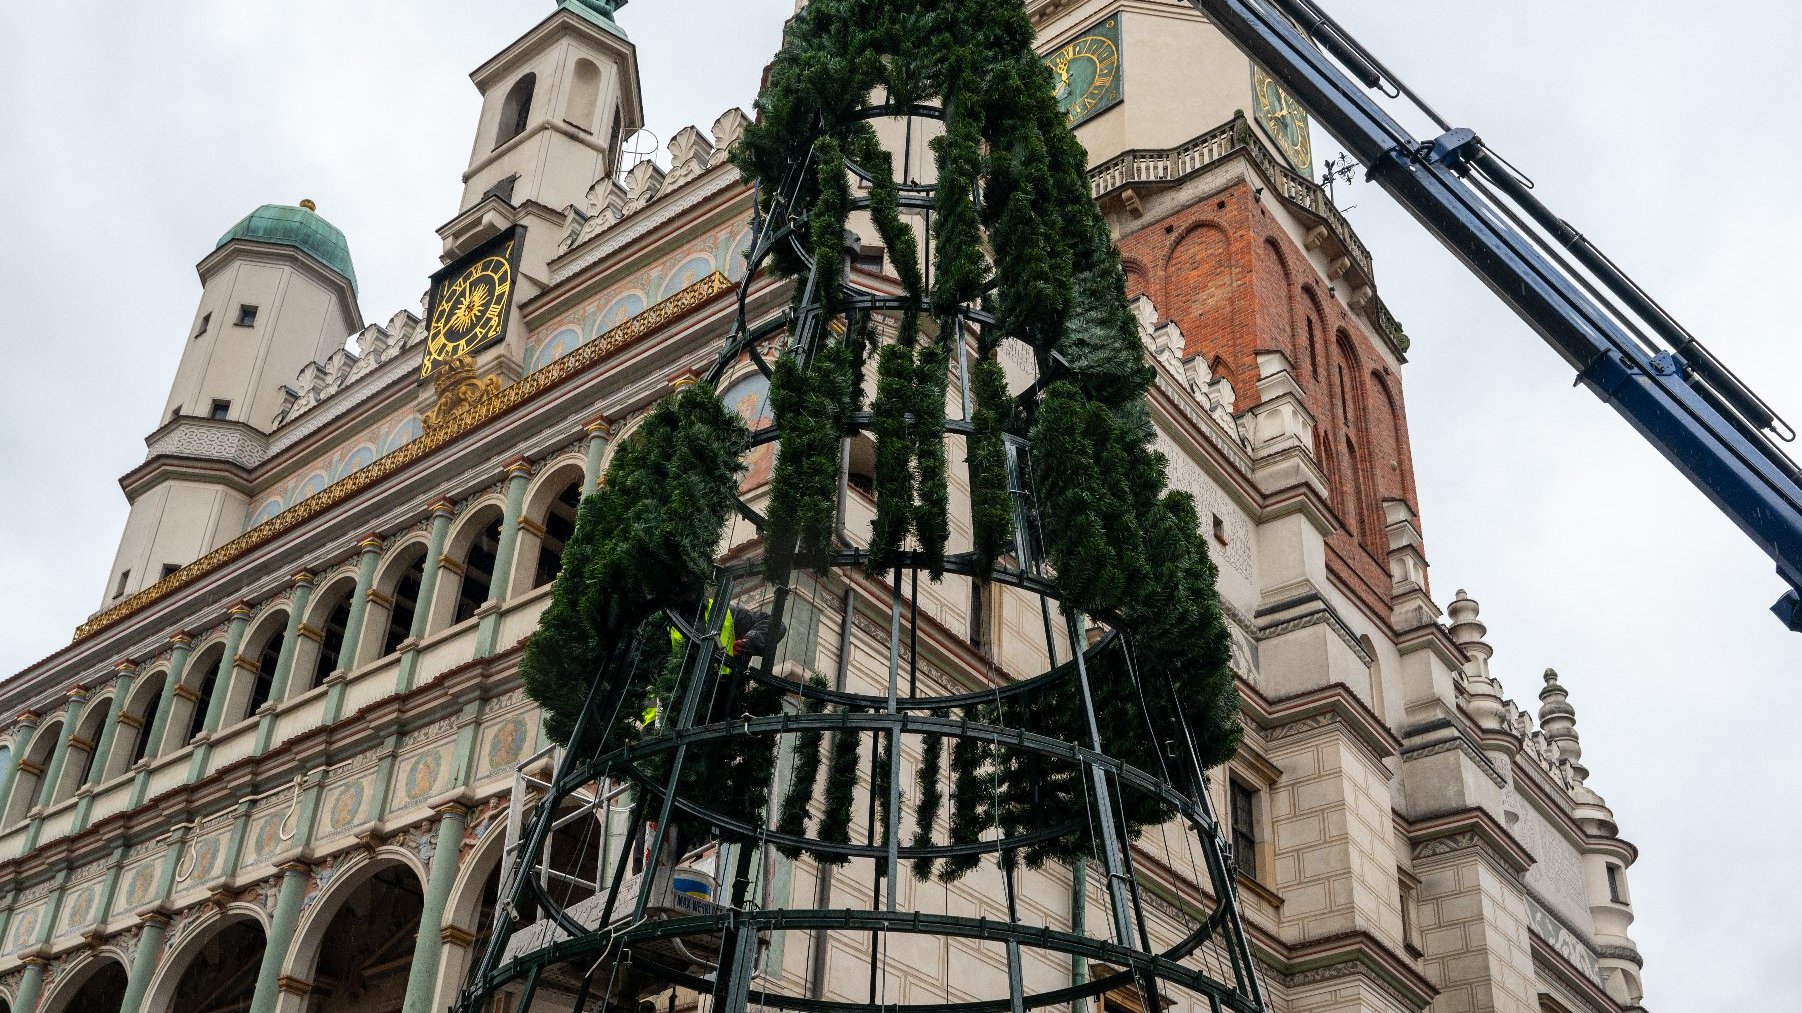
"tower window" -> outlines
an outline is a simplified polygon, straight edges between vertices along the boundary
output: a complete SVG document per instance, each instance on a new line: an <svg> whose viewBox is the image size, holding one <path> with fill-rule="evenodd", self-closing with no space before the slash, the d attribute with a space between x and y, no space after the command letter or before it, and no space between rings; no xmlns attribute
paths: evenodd
<svg viewBox="0 0 1802 1013"><path fill-rule="evenodd" d="M230 400L216 400L212 401L209 417L215 420L228 420L231 406Z"/></svg>
<svg viewBox="0 0 1802 1013"><path fill-rule="evenodd" d="M131 570L128 568L120 573L117 580L113 597L117 598L123 595L129 580Z"/></svg>
<svg viewBox="0 0 1802 1013"><path fill-rule="evenodd" d="M526 73L510 88L503 101L501 109L495 147L502 145L523 133L529 120L535 85L535 73Z"/></svg>
<svg viewBox="0 0 1802 1013"><path fill-rule="evenodd" d="M165 563L162 566L160 579L166 579L173 575L181 569L181 565L174 563Z"/></svg>
<svg viewBox="0 0 1802 1013"><path fill-rule="evenodd" d="M197 339L206 333L210 325L211 313L204 314L197 329L193 335L193 338Z"/></svg>
<svg viewBox="0 0 1802 1013"><path fill-rule="evenodd" d="M1622 904L1628 903L1625 894L1621 867L1610 863L1605 866L1610 899L1613 903Z"/></svg>
<svg viewBox="0 0 1802 1013"><path fill-rule="evenodd" d="M1257 792L1234 780L1229 780L1231 828L1231 835L1234 861L1239 871L1253 879L1257 878L1257 865L1255 819L1255 800Z"/></svg>
<svg viewBox="0 0 1802 1013"><path fill-rule="evenodd" d="M258 312L258 306L247 304L241 304L238 310L236 325L242 327L249 327L254 326Z"/></svg>

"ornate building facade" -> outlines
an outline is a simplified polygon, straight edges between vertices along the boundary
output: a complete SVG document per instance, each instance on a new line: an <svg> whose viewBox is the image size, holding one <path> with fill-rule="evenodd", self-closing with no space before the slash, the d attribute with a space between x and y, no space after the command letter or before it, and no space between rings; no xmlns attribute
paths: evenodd
<svg viewBox="0 0 1802 1013"><path fill-rule="evenodd" d="M202 295L146 461L122 479L131 510L101 605L65 648L0 684L0 999L10 1012L443 1010L457 993L495 901L507 843L552 751L515 669L545 603L580 496L603 480L611 447L655 401L711 363L736 314L753 196L724 156L748 120L737 108L672 136L664 165L619 165L620 140L642 123L635 51L607 0L561 0L547 18L471 75L484 100L459 210L439 231L448 265L512 235L511 296L486 347L434 348L428 322L407 311L365 324L347 241L309 204L258 208L198 263ZM1157 380L1151 405L1173 481L1201 506L1231 621L1246 737L1212 786L1234 846L1240 897L1272 1010L1617 1011L1642 1002L1627 873L1637 854L1589 781L1568 692L1550 670L1525 708L1504 694L1475 599L1431 592L1400 381L1409 340L1378 296L1370 253L1312 178L1305 112L1185 5L1167 0L1040 0L1028 4L1118 243ZM951 686L998 677L1033 621L948 580L920 591L920 668ZM886 638L887 593L851 583L811 588L812 609L789 637L798 666L850 669L858 637ZM814 994L857 994L834 962L856 942L824 936L807 946L770 946L767 970ZM922 955L908 985L952 995L995 969L976 951ZM1045 920L1078 920L1087 894L1064 873L1031 894ZM808 861L774 860L763 873L766 892L835 889ZM743 369L721 391L748 420L765 417L767 382ZM784 282L752 277L747 305L763 311L786 303ZM1178 909L1200 888L1173 870L1158 902ZM946 903L982 906L981 878L949 887ZM885 251L864 245L853 268L879 281ZM767 447L743 479L749 495L769 480Z"/></svg>

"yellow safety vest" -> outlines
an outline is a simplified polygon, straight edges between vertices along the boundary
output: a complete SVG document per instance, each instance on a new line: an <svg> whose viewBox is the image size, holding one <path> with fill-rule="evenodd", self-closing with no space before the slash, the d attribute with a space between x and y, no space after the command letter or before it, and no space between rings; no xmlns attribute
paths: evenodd
<svg viewBox="0 0 1802 1013"><path fill-rule="evenodd" d="M724 654L728 656L733 655L735 642L733 613L728 609L719 636L719 641ZM650 707L646 708L641 715L641 727L650 727L656 720L658 713L658 706L654 702ZM672 653L680 653L683 648L684 639L679 630L672 626L669 633ZM713 602L709 599L707 611L703 618L703 624L710 621ZM727 672L727 666L722 664L721 673Z"/></svg>

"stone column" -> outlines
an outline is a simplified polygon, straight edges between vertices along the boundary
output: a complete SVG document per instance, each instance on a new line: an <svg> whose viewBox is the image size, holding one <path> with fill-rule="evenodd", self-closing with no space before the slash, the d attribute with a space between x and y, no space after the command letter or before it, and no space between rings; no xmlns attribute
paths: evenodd
<svg viewBox="0 0 1802 1013"><path fill-rule="evenodd" d="M238 668L238 655L248 623L254 612L248 604L240 602L232 607L229 613L230 621L223 652L213 682L212 692L205 715L201 734L197 736L189 767L188 782L193 783L205 776L210 762L210 740L219 728Z"/></svg>
<svg viewBox="0 0 1802 1013"><path fill-rule="evenodd" d="M41 783L36 805L40 808L48 806L52 800L56 784L60 777L67 758L70 741L89 692L86 688L78 685L69 690L63 725L48 768Z"/></svg>
<svg viewBox="0 0 1802 1013"><path fill-rule="evenodd" d="M128 660L120 662L115 668L116 675L113 694L103 726L99 741L94 750L94 756L86 783L90 785L97 785L103 781L116 734L116 730L125 705L125 700L134 685L137 663Z"/></svg>
<svg viewBox="0 0 1802 1013"><path fill-rule="evenodd" d="M613 434L613 426L604 418L598 417L586 423L584 428L586 435L584 447L585 459L583 495L593 491L599 486L602 474L601 467L606 447Z"/></svg>
<svg viewBox="0 0 1802 1013"><path fill-rule="evenodd" d="M34 1013L42 984L47 961L41 956L34 955L24 958L24 970L12 1008L13 1013Z"/></svg>
<svg viewBox="0 0 1802 1013"><path fill-rule="evenodd" d="M427 881L413 959L401 1013L433 1013L438 974L442 952L440 929L458 866L463 834L469 811L462 803L449 803L437 808L440 818Z"/></svg>
<svg viewBox="0 0 1802 1013"><path fill-rule="evenodd" d="M293 937L311 870L305 863L294 861L282 865L283 877L271 921L251 1003L248 1013L274 1013L280 996L279 981L281 967L285 960Z"/></svg>
<svg viewBox="0 0 1802 1013"><path fill-rule="evenodd" d="M139 916L143 924L128 976L127 985L119 1013L139 1013L151 979L155 971L164 935L171 921L170 917L160 911L150 911Z"/></svg>
<svg viewBox="0 0 1802 1013"><path fill-rule="evenodd" d="M168 747L165 741L176 688L181 683L193 643L192 639L186 632L174 634L171 640L172 654L155 717L148 732L150 742L145 755L153 757L161 754Z"/></svg>
<svg viewBox="0 0 1802 1013"><path fill-rule="evenodd" d="M500 535L486 605L495 606L479 622L475 657L486 657L493 653L498 629L499 615L498 604L507 598L518 540L523 504L533 464L522 456L507 466L508 481Z"/></svg>
<svg viewBox="0 0 1802 1013"><path fill-rule="evenodd" d="M274 732L275 711L285 698L303 624L302 618L309 602L315 579L310 571L300 570L290 577L293 588L289 601L289 609L281 646L272 676L268 699L258 713L259 725L254 751L260 756L269 746Z"/></svg>
<svg viewBox="0 0 1802 1013"><path fill-rule="evenodd" d="M444 568L442 556L450 522L455 512L454 504L450 500L441 498L432 503L430 509L431 522L420 587L408 635L408 645L403 652L398 674L397 691L404 692L412 687L418 662L419 644L427 629L438 583Z"/></svg>
<svg viewBox="0 0 1802 1013"><path fill-rule="evenodd" d="M329 724L336 722L341 713L344 691L344 673L354 669L358 661L359 644L375 573L384 542L380 536L371 533L358 542L359 558L357 579L347 620L338 671L325 674L324 681L329 684L322 723Z"/></svg>
<svg viewBox="0 0 1802 1013"><path fill-rule="evenodd" d="M298 645L300 627L314 587L315 577L310 571L300 570L290 577L293 588L290 598L288 619L285 627L283 644L279 652L275 671L271 680L270 701L278 703L284 699Z"/></svg>
<svg viewBox="0 0 1802 1013"><path fill-rule="evenodd" d="M4 817L6 810L10 808L11 794L27 749L41 717L33 711L23 711L15 719L15 730L12 745L12 762L0 777L0 818Z"/></svg>

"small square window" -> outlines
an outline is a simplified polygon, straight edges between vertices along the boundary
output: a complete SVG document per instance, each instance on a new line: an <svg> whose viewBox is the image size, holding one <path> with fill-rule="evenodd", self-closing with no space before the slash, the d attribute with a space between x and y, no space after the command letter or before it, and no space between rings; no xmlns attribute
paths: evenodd
<svg viewBox="0 0 1802 1013"><path fill-rule="evenodd" d="M166 579L176 573L181 569L181 565L174 563L164 563L162 567L160 579Z"/></svg>
<svg viewBox="0 0 1802 1013"><path fill-rule="evenodd" d="M1228 539L1226 526L1224 521L1218 514L1212 515L1212 534L1215 541L1223 546L1228 545Z"/></svg>
<svg viewBox="0 0 1802 1013"><path fill-rule="evenodd" d="M247 327L254 326L259 308L255 305L241 304L239 308L236 322L236 326Z"/></svg>
<svg viewBox="0 0 1802 1013"><path fill-rule="evenodd" d="M117 598L123 595L127 586L130 576L130 569L126 569L119 574L117 580L113 597Z"/></svg>
<svg viewBox="0 0 1802 1013"><path fill-rule="evenodd" d="M229 415L231 402L227 400L213 400L210 411L210 418L217 420L225 420L229 419Z"/></svg>
<svg viewBox="0 0 1802 1013"><path fill-rule="evenodd" d="M211 313L204 314L192 338L197 339L206 333L210 326Z"/></svg>

